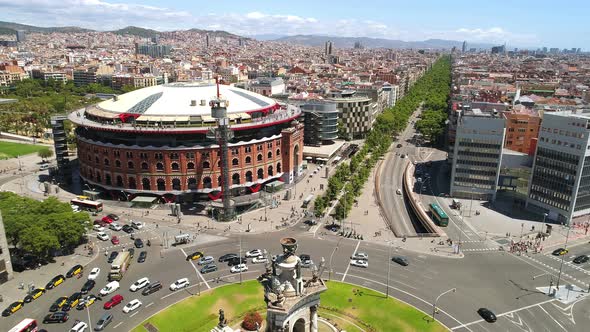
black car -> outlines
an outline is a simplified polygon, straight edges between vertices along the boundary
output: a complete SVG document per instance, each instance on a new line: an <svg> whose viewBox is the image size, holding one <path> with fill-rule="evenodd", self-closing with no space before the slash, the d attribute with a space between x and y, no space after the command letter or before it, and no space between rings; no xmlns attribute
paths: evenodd
<svg viewBox="0 0 590 332"><path fill-rule="evenodd" d="M134 244L136 248L143 248L144 245L142 240L139 238L138 238L134 240Z"/></svg>
<svg viewBox="0 0 590 332"><path fill-rule="evenodd" d="M338 232L336 231L340 230L340 226L336 224L331 224L324 226L327 230L329 230L333 232Z"/></svg>
<svg viewBox="0 0 590 332"><path fill-rule="evenodd" d="M398 256L394 256L392 259L392 261L397 263L403 266L408 266L409 264L409 262L407 258L406 257Z"/></svg>
<svg viewBox="0 0 590 332"><path fill-rule="evenodd" d="M490 323L492 323L496 321L497 319L496 315L490 310L486 308L479 308L477 312L484 320Z"/></svg>
<svg viewBox="0 0 590 332"><path fill-rule="evenodd" d="M49 311L52 312L56 312L60 310L63 305L67 302L68 298L69 297L63 296L61 297L59 297L50 307Z"/></svg>
<svg viewBox="0 0 590 332"><path fill-rule="evenodd" d="M310 220L306 220L304 223L309 226L312 226L317 225L317 221L314 219L308 219Z"/></svg>
<svg viewBox="0 0 590 332"><path fill-rule="evenodd" d="M83 294L87 294L89 291L93 289L96 283L94 280L87 280L81 289L81 293Z"/></svg>
<svg viewBox="0 0 590 332"><path fill-rule="evenodd" d="M230 254L225 254L220 257L219 257L218 261L221 262L225 262L231 259L239 257L237 256L239 255L232 253L228 253Z"/></svg>
<svg viewBox="0 0 590 332"><path fill-rule="evenodd" d="M134 233L134 230L132 226L128 225L123 225L122 230L127 233L129 234Z"/></svg>
<svg viewBox="0 0 590 332"><path fill-rule="evenodd" d="M47 314L43 320L44 325L45 324L52 323L62 323L66 322L69 318L69 316L67 312L55 312L57 313Z"/></svg>
<svg viewBox="0 0 590 332"><path fill-rule="evenodd" d="M402 144L397 144L397 148L401 148L402 146Z"/></svg>
<svg viewBox="0 0 590 332"><path fill-rule="evenodd" d="M247 264L248 261L247 258L243 257L240 259L239 257L235 257L227 261L228 262L228 266L233 266L238 265L242 263Z"/></svg>
<svg viewBox="0 0 590 332"><path fill-rule="evenodd" d="M65 304L63 305L62 310L67 311L76 306L79 302L82 296L83 295L79 292L76 292L70 296Z"/></svg>
<svg viewBox="0 0 590 332"><path fill-rule="evenodd" d="M155 282L153 282L147 286L146 286L142 292L142 295L146 296L147 295L151 294L163 288L161 282L157 281Z"/></svg>
<svg viewBox="0 0 590 332"><path fill-rule="evenodd" d="M577 257L572 261L576 264L580 264L588 262L589 258L590 260L589 256L585 255L581 255Z"/></svg>
<svg viewBox="0 0 590 332"><path fill-rule="evenodd" d="M47 283L45 288L49 290L59 285L65 281L65 277L62 275L56 275L52 280Z"/></svg>
<svg viewBox="0 0 590 332"><path fill-rule="evenodd" d="M109 214L106 216L115 221L117 221L119 220L119 217L115 214Z"/></svg>
<svg viewBox="0 0 590 332"><path fill-rule="evenodd" d="M113 253L112 251L108 258L108 263L113 263L113 262L116 258L118 256L118 252L117 251L113 251Z"/></svg>
<svg viewBox="0 0 590 332"><path fill-rule="evenodd" d="M66 275L67 278L70 278L78 274L82 273L83 269L82 265L78 265L80 264L76 265L69 270Z"/></svg>
<svg viewBox="0 0 590 332"><path fill-rule="evenodd" d="M134 252L136 251L132 248L129 248L128 251L131 259L132 258L134 257Z"/></svg>
<svg viewBox="0 0 590 332"><path fill-rule="evenodd" d="M217 266L212 264L210 264L205 266L199 271L203 274L204 274L216 271L218 270Z"/></svg>
<svg viewBox="0 0 590 332"><path fill-rule="evenodd" d="M145 251L141 251L139 256L137 260L138 263L142 263L145 262L145 261L147 257L147 252Z"/></svg>

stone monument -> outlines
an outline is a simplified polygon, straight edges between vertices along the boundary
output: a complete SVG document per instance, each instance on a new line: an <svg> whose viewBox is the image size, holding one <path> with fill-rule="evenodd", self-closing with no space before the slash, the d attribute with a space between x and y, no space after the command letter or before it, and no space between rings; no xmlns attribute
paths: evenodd
<svg viewBox="0 0 590 332"><path fill-rule="evenodd" d="M264 287L264 296L267 307L266 332L318 332L318 309L320 301L320 294L328 289L320 277L321 273L314 269L313 277L305 282L301 272L301 260L295 253L297 249L297 240L293 238L282 238L280 242L284 253L273 257L272 261L266 267L266 272L257 279Z"/></svg>

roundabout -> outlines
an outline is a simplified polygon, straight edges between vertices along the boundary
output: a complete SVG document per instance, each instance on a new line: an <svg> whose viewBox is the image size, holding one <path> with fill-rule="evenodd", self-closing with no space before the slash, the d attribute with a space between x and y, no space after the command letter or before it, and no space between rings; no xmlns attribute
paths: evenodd
<svg viewBox="0 0 590 332"><path fill-rule="evenodd" d="M328 290L322 294L319 311L320 320L319 331L333 331L332 326L338 330L357 331L443 331L447 329L437 322L433 323L429 315L393 298L386 299L385 295L370 289L336 281L327 282ZM180 331L209 332L218 322L218 308L223 308L229 326L235 329L240 328L243 318L248 312L258 311L264 319L266 315L263 301L264 293L261 285L255 279L241 283L222 286L203 292L200 296L195 294L164 309L141 323L131 331L136 332L143 332L155 328L159 331Z"/></svg>

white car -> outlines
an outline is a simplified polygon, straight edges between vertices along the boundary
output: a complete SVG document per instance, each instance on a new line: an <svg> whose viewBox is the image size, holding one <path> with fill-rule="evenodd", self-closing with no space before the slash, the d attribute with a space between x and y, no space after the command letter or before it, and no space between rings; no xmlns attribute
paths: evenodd
<svg viewBox="0 0 590 332"><path fill-rule="evenodd" d="M118 281L113 281L109 283L102 289L101 289L99 293L103 296L105 296L119 289L120 285Z"/></svg>
<svg viewBox="0 0 590 332"><path fill-rule="evenodd" d="M137 229L139 230L143 228L144 224L141 222L135 221L131 221L131 223L132 227Z"/></svg>
<svg viewBox="0 0 590 332"><path fill-rule="evenodd" d="M350 258L353 260L368 260L368 254L367 254L363 252L357 252Z"/></svg>
<svg viewBox="0 0 590 332"><path fill-rule="evenodd" d="M102 232L106 229L98 224L96 224L93 226L93 230L100 232Z"/></svg>
<svg viewBox="0 0 590 332"><path fill-rule="evenodd" d="M109 226L110 229L114 231L118 231L122 230L122 226L116 223L111 223Z"/></svg>
<svg viewBox="0 0 590 332"><path fill-rule="evenodd" d="M396 192L396 194L401 195L402 193L401 189L397 189Z"/></svg>
<svg viewBox="0 0 590 332"><path fill-rule="evenodd" d="M130 291L134 292L139 290L147 286L150 282L148 278L146 277L145 277L138 280L133 284L130 287Z"/></svg>
<svg viewBox="0 0 590 332"><path fill-rule="evenodd" d="M263 253L261 249L256 249L246 252L246 257L250 258L253 257L263 256Z"/></svg>
<svg viewBox="0 0 590 332"><path fill-rule="evenodd" d="M69 331L72 332L83 332L87 331L88 326L87 323L83 322L79 322L75 324L74 325Z"/></svg>
<svg viewBox="0 0 590 332"><path fill-rule="evenodd" d="M79 207L75 205L71 205L71 207L74 213L75 212L79 212L81 211Z"/></svg>
<svg viewBox="0 0 590 332"><path fill-rule="evenodd" d="M137 299L134 299L124 306L123 311L124 313L128 313L135 310L141 306L142 304L142 302Z"/></svg>
<svg viewBox="0 0 590 332"><path fill-rule="evenodd" d="M215 259L211 256L205 256L198 260L198 265L206 265L215 262Z"/></svg>
<svg viewBox="0 0 590 332"><path fill-rule="evenodd" d="M231 273L237 273L249 270L246 264L237 264L239 265L232 266L230 270Z"/></svg>
<svg viewBox="0 0 590 332"><path fill-rule="evenodd" d="M95 280L98 276L100 273L100 268L96 267L95 266L90 272L87 279L90 280Z"/></svg>
<svg viewBox="0 0 590 332"><path fill-rule="evenodd" d="M103 241L108 241L110 237L106 233L102 232L98 232L100 233L97 233L97 238Z"/></svg>
<svg viewBox="0 0 590 332"><path fill-rule="evenodd" d="M257 256L259 257L255 257L252 259L252 263L256 264L257 263L267 263L268 261L268 259L267 258L262 256Z"/></svg>
<svg viewBox="0 0 590 332"><path fill-rule="evenodd" d="M189 286L190 284L188 278L184 278L180 279L171 284L169 288L170 288L171 291L175 291Z"/></svg>
<svg viewBox="0 0 590 332"><path fill-rule="evenodd" d="M352 260L350 261L350 265L359 267L368 268L368 261L364 260L360 260L356 259L358 260Z"/></svg>

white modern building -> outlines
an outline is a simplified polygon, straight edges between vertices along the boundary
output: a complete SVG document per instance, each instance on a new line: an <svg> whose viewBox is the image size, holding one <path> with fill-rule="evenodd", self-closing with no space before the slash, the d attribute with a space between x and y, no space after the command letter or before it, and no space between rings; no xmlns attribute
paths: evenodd
<svg viewBox="0 0 590 332"><path fill-rule="evenodd" d="M472 198L491 201L495 200L499 177L503 150L503 144L506 130L505 120L496 111L484 112L478 109L474 109L461 115L458 120L454 150L454 156L452 164L451 187L451 196L461 198Z"/></svg>
<svg viewBox="0 0 590 332"><path fill-rule="evenodd" d="M571 218L590 213L590 113L585 114L568 112L561 112L557 113L545 113L543 118L528 191L527 208L542 215L546 213L546 219L566 224Z"/></svg>

